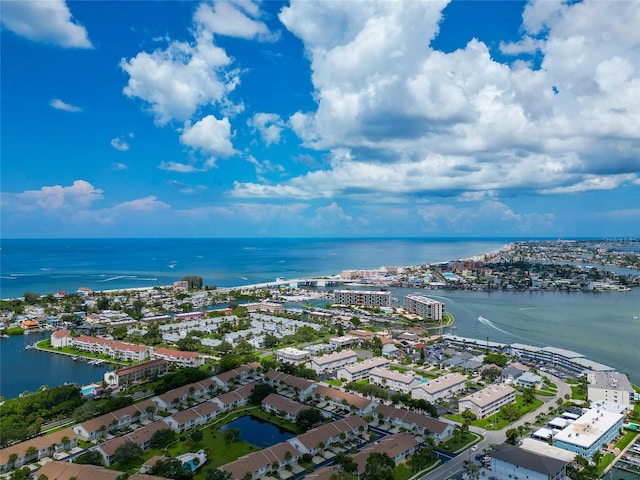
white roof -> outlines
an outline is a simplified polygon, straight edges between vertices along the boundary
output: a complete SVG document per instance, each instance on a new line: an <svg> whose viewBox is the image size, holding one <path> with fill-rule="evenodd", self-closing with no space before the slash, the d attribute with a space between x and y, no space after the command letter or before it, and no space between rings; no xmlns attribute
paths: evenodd
<svg viewBox="0 0 640 480"><path fill-rule="evenodd" d="M561 460L569 462L575 460L575 453L550 445L546 442L537 440L530 438L524 438L522 442L521 448L525 450Z"/></svg>
<svg viewBox="0 0 640 480"><path fill-rule="evenodd" d="M550 426L556 427L561 429L566 427L569 423L568 420L560 417L555 418L549 422L548 422Z"/></svg>
<svg viewBox="0 0 640 480"><path fill-rule="evenodd" d="M550 435L553 436L555 432L553 430L546 428L541 428L532 433L534 436L546 440Z"/></svg>
<svg viewBox="0 0 640 480"><path fill-rule="evenodd" d="M563 430L556 434L555 439L561 441L588 448L591 447L604 434L623 418L623 415L607 411L602 409L592 408Z"/></svg>

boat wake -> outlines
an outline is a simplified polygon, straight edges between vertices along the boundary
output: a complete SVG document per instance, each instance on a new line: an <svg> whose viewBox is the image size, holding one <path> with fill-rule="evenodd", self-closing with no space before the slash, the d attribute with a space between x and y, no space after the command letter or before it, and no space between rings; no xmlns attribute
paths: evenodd
<svg viewBox="0 0 640 480"><path fill-rule="evenodd" d="M95 281L101 283L124 279L129 280L150 281L155 281L158 279L156 278L149 278L127 275L119 275L111 277L104 279Z"/></svg>
<svg viewBox="0 0 640 480"><path fill-rule="evenodd" d="M479 315L478 320L478 321L484 325L485 325L498 331L507 335L512 336L516 338L523 339L523 337L518 336L503 329L497 326L491 321Z"/></svg>

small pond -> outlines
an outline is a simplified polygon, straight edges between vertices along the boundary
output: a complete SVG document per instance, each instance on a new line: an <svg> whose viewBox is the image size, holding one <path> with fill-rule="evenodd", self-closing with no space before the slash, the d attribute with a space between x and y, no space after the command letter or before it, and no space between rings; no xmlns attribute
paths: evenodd
<svg viewBox="0 0 640 480"><path fill-rule="evenodd" d="M283 442L295 436L287 431L256 417L250 415L246 415L235 420L221 427L219 430L223 432L230 428L237 428L241 431L238 439L259 447L264 448Z"/></svg>

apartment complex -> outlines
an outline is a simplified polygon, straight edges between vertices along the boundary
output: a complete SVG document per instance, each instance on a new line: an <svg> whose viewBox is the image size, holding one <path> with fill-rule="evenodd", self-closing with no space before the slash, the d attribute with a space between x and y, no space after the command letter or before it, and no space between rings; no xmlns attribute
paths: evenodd
<svg viewBox="0 0 640 480"><path fill-rule="evenodd" d="M428 318L435 321L442 321L444 315L445 307L444 303L431 299L419 294L414 293L404 297L404 308L410 312L424 318Z"/></svg>
<svg viewBox="0 0 640 480"><path fill-rule="evenodd" d="M336 374L337 378L351 382L352 381L357 381L369 378L371 371L380 367L389 365L390 361L387 359L382 357L375 357L361 362L357 362L346 366L339 369Z"/></svg>
<svg viewBox="0 0 640 480"><path fill-rule="evenodd" d="M334 301L336 304L347 305L353 305L376 308L377 307L391 307L391 293L387 291L359 290L334 290Z"/></svg>
<svg viewBox="0 0 640 480"><path fill-rule="evenodd" d="M317 373L324 373L336 370L344 366L357 362L357 355L355 351L351 350L344 350L342 351L312 358L309 362L309 367Z"/></svg>
<svg viewBox="0 0 640 480"><path fill-rule="evenodd" d="M459 400L459 411L462 412L468 410L475 414L479 418L485 418L497 412L504 405L515 402L516 390L508 385L501 384L497 385L491 385L475 393L466 396Z"/></svg>
<svg viewBox="0 0 640 480"><path fill-rule="evenodd" d="M391 390L410 394L414 387L415 386L421 383L421 379L411 371L403 373L385 368L373 368L369 374L369 382L375 384L391 389Z"/></svg>
<svg viewBox="0 0 640 480"><path fill-rule="evenodd" d="M601 408L592 408L585 413L554 436L553 441L553 445L557 447L580 455L590 460L595 453L604 445L606 445L618 436L623 426L623 415L605 410Z"/></svg>
<svg viewBox="0 0 640 480"><path fill-rule="evenodd" d="M423 399L433 403L440 399L448 398L465 389L468 378L466 376L456 373L450 373L424 383L420 383L413 388L412 393L413 398Z"/></svg>
<svg viewBox="0 0 640 480"><path fill-rule="evenodd" d="M634 396L634 390L627 376L621 373L607 372L592 372L587 375L588 385L588 399L594 403L602 401L622 405L629 407Z"/></svg>

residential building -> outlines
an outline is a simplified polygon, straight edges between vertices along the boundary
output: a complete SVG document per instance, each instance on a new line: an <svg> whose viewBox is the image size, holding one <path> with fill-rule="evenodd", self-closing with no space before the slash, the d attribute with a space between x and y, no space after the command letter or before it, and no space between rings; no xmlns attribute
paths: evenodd
<svg viewBox="0 0 640 480"><path fill-rule="evenodd" d="M303 362L307 360L311 355L310 351L302 350L298 349L294 347L285 347L280 349L275 352L277 358L280 362L294 364L298 364Z"/></svg>
<svg viewBox="0 0 640 480"><path fill-rule="evenodd" d="M119 471L110 470L100 466L77 464L65 461L51 461L45 463L35 473L33 478L45 478L53 480L89 479L94 480L117 480L122 477L123 472ZM154 477L159 479L160 477Z"/></svg>
<svg viewBox="0 0 640 480"><path fill-rule="evenodd" d="M251 362L251 363L243 365L231 370L213 376L212 379L220 388L229 388L233 383L242 381L250 378L254 378L262 369L262 366L257 362Z"/></svg>
<svg viewBox="0 0 640 480"><path fill-rule="evenodd" d="M341 435L344 435L347 439L355 436L367 429L367 424L362 417L354 415L332 422L310 430L287 441L296 448L300 453L310 453L315 455L321 451L323 447L327 447L336 442L342 442Z"/></svg>
<svg viewBox="0 0 640 480"><path fill-rule="evenodd" d="M441 421L437 419L408 410L387 405L381 404L375 407L371 413L376 417L390 422L400 428L417 431L421 436L430 436L439 441L445 440L453 434L455 425Z"/></svg>
<svg viewBox="0 0 640 480"><path fill-rule="evenodd" d="M507 444L496 445L490 454L491 476L497 480L519 479L540 480L563 480L567 479L566 472L567 461L533 452Z"/></svg>
<svg viewBox="0 0 640 480"><path fill-rule="evenodd" d="M357 353L352 350L344 350L312 358L309 362L309 367L317 373L325 373L337 370L341 367L357 362Z"/></svg>
<svg viewBox="0 0 640 480"><path fill-rule="evenodd" d="M225 393L211 400L218 404L225 412L247 404L255 386L255 382L243 386L235 390Z"/></svg>
<svg viewBox="0 0 640 480"><path fill-rule="evenodd" d="M153 348L143 345L136 345L117 341L113 341L105 346L104 353L109 356L121 360L138 362L142 362L149 359Z"/></svg>
<svg viewBox="0 0 640 480"><path fill-rule="evenodd" d="M102 455L105 465L108 466L112 464L116 450L121 445L129 441L133 442L143 450L149 449L151 439L156 432L170 427L164 422L159 420L142 427L134 431L112 439L98 445L94 449Z"/></svg>
<svg viewBox="0 0 640 480"><path fill-rule="evenodd" d="M592 402L598 402L602 401L622 405L629 407L632 403L634 396L634 390L628 378L625 374L610 372L591 372L587 374L588 386L588 399Z"/></svg>
<svg viewBox="0 0 640 480"><path fill-rule="evenodd" d="M439 322L443 320L444 316L445 307L444 303L434 300L419 294L416 293L405 296L404 301L404 309L421 317L430 319Z"/></svg>
<svg viewBox="0 0 640 480"><path fill-rule="evenodd" d="M273 302L257 302L253 303L249 303L241 305L241 306L246 308L249 313L258 312L268 312L274 314L279 314L284 312L284 307L282 304Z"/></svg>
<svg viewBox="0 0 640 480"><path fill-rule="evenodd" d="M574 422L563 429L553 437L553 445L560 448L576 453L590 460L595 452L601 449L602 445L606 445L617 437L623 425L623 415L599 408L591 408Z"/></svg>
<svg viewBox="0 0 640 480"><path fill-rule="evenodd" d="M103 338L92 337L84 335L80 335L80 336L74 339L72 346L77 349L90 352L92 353L101 354L105 353L105 349L112 340Z"/></svg>
<svg viewBox="0 0 640 480"><path fill-rule="evenodd" d="M372 370L381 367L390 365L390 360L382 357L374 357L363 361L350 364L338 369L336 375L338 379L345 380L349 382L354 381L358 381L364 379L368 379Z"/></svg>
<svg viewBox="0 0 640 480"><path fill-rule="evenodd" d="M391 307L391 292L387 291L361 290L334 290L334 301L336 304L347 305L354 305L373 308L384 307Z"/></svg>
<svg viewBox="0 0 640 480"><path fill-rule="evenodd" d="M491 385L479 391L466 396L459 400L459 411L462 412L468 410L475 414L478 418L484 418L495 413L504 405L515 402L516 390L508 385L501 384Z"/></svg>
<svg viewBox="0 0 640 480"><path fill-rule="evenodd" d="M289 465L294 465L302 454L291 443L287 442L282 442L267 448L243 456L234 461L219 467L224 471L230 474L232 480L260 479L272 474L275 476L280 469Z"/></svg>
<svg viewBox="0 0 640 480"><path fill-rule="evenodd" d="M360 342L360 339L354 336L350 335L344 335L337 337L333 337L329 339L329 343L336 348L343 348L356 345Z"/></svg>
<svg viewBox="0 0 640 480"><path fill-rule="evenodd" d="M526 388L540 389L542 385L543 381L542 377L533 373L529 371L519 376L515 381L515 384L521 387Z"/></svg>
<svg viewBox="0 0 640 480"><path fill-rule="evenodd" d="M137 365L121 369L116 371L106 372L104 378L108 385L116 386L133 384L164 375L167 371L167 362L163 359L157 359Z"/></svg>
<svg viewBox="0 0 640 480"><path fill-rule="evenodd" d="M274 413L289 421L294 422L298 414L302 411L310 409L310 407L278 394L272 393L267 396L262 402L262 408L267 411Z"/></svg>
<svg viewBox="0 0 640 480"><path fill-rule="evenodd" d="M377 403L361 396L323 385L319 385L314 389L313 394L318 398L323 398L338 408L348 408L361 415L364 415L368 413L374 408Z"/></svg>
<svg viewBox="0 0 640 480"><path fill-rule="evenodd" d="M426 400L433 403L440 399L448 398L465 389L468 380L466 376L456 373L451 373L414 386L411 393L414 398Z"/></svg>
<svg viewBox="0 0 640 480"><path fill-rule="evenodd" d="M311 395L317 384L306 379L276 371L271 370L264 375L264 380L272 385L281 386L285 386L289 388L302 399L304 399Z"/></svg>
<svg viewBox="0 0 640 480"><path fill-rule="evenodd" d="M156 359L160 358L165 360L170 363L174 364L181 367L196 367L204 365L204 357L200 354L196 352L191 352L176 350L162 347L156 349L151 356Z"/></svg>
<svg viewBox="0 0 640 480"><path fill-rule="evenodd" d="M84 440L92 441L97 439L110 432L118 431L129 427L135 423L141 423L146 420L151 420L154 416L157 410L156 404L150 400L145 400L134 404L100 416L85 421L72 427L73 431Z"/></svg>
<svg viewBox="0 0 640 480"><path fill-rule="evenodd" d="M358 476L364 474L366 467L368 457L373 453L385 454L397 464L403 461L417 451L420 447L420 443L411 435L406 433L396 433L383 438L373 444L369 444L363 448L357 453L352 456L353 460L357 465L357 472Z"/></svg>
<svg viewBox="0 0 640 480"><path fill-rule="evenodd" d="M403 373L385 368L374 368L370 370L369 379L370 383L373 383L391 389L391 390L410 394L415 386L421 383L421 378L415 375L411 370Z"/></svg>
<svg viewBox="0 0 640 480"><path fill-rule="evenodd" d="M50 339L51 346L55 348L61 348L71 346L73 341L70 330L66 329L60 329L52 333Z"/></svg>
<svg viewBox="0 0 640 480"><path fill-rule="evenodd" d="M177 432L180 433L195 427L206 424L216 417L222 410L220 406L212 401L205 401L191 408L177 412L168 417L161 418L170 427Z"/></svg>
<svg viewBox="0 0 640 480"><path fill-rule="evenodd" d="M552 366L561 368L579 375L593 371L607 372L615 369L592 361L585 358L583 354L560 348L547 346L548 347L539 347L516 343L510 345L510 353L515 357L535 363L542 363Z"/></svg>
<svg viewBox="0 0 640 480"><path fill-rule="evenodd" d="M70 427L65 429L52 433L34 438L0 449L0 473L19 468L32 461L37 461L43 458L50 457L59 452L77 447L78 441L78 436ZM27 454L32 446L36 449L35 453ZM11 462L12 455L16 455L16 460Z"/></svg>

